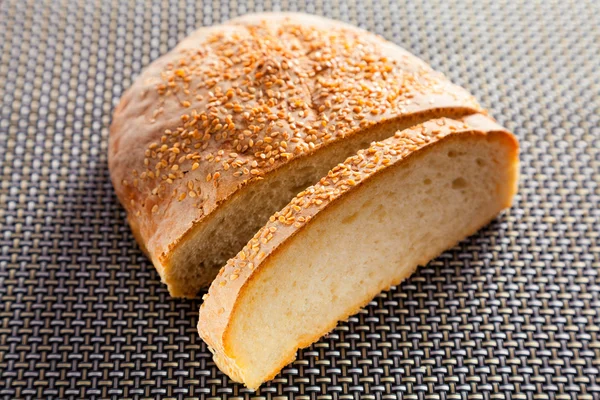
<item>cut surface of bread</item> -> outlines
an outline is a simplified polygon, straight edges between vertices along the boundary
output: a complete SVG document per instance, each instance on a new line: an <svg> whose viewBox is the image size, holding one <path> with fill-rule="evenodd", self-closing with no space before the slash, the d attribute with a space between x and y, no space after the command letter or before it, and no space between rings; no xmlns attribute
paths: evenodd
<svg viewBox="0 0 600 400"><path fill-rule="evenodd" d="M199 29L145 69L125 93L113 116L109 144L109 168L116 193L127 212L127 217L137 241L151 259L173 296L194 297L199 289L211 282L219 268L242 247L273 213L289 202L298 191L313 183L334 166L372 141L387 138L397 131L432 118L462 116L483 111L473 97L403 49L373 34L346 24L309 15L266 13L238 18L221 25Z"/></svg>
<svg viewBox="0 0 600 400"><path fill-rule="evenodd" d="M297 350L309 345L334 328L338 322L355 313L381 291L401 282L416 269L482 227L511 204L518 178L518 144L512 135L485 116L473 115L460 120L436 119L403 131L360 152L335 168L317 184L300 193L282 210L274 215L237 256L229 261L212 284L200 310L199 333L212 349L217 366L234 380L254 389L277 374L283 367L294 360Z"/></svg>

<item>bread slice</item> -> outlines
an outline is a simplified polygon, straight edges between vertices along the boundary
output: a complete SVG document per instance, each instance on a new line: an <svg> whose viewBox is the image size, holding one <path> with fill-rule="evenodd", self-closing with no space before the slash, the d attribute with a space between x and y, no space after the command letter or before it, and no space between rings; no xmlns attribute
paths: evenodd
<svg viewBox="0 0 600 400"><path fill-rule="evenodd" d="M199 333L212 350L216 364L235 381L242 382L253 389L273 377L287 364L294 360L297 349L308 346L365 305L379 292L400 283L416 269L486 224L503 209L509 207L516 190L518 175L518 144L514 136L485 116L473 115L460 120L436 119L398 133L385 141L375 143L330 171L319 183L301 192L282 210L274 215L237 256L229 261L212 284L200 310Z"/></svg>
<svg viewBox="0 0 600 400"><path fill-rule="evenodd" d="M481 111L481 107L466 91L452 84L416 57L375 35L343 23L301 14L260 14L239 18L222 25L199 29L181 42L175 49L151 64L125 93L114 115L110 133L109 164L112 181L137 241L151 259L173 296L193 297L214 278L219 268L235 255L273 213L285 206L299 191L314 183L338 163L373 141L389 137L398 130L438 117L459 117Z"/></svg>

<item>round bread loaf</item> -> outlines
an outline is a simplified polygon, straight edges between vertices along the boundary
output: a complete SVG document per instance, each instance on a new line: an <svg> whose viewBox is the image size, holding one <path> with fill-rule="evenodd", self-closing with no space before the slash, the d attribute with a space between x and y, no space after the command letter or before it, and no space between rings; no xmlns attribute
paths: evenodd
<svg viewBox="0 0 600 400"><path fill-rule="evenodd" d="M345 24L303 14L259 14L236 19L222 25L197 30L164 56L153 62L124 94L115 111L110 131L109 168L117 195L127 212L127 217L137 241L156 267L173 296L195 296L200 288L209 284L227 259L234 256L275 211L280 209L301 190L315 182L331 168L371 142L391 136L397 131L433 118L462 116L483 111L471 96L411 54L373 34Z"/></svg>

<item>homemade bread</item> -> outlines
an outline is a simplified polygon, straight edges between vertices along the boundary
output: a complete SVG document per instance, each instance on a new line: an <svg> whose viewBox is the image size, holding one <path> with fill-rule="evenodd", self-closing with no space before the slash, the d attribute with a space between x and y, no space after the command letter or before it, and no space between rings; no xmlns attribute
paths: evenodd
<svg viewBox="0 0 600 400"><path fill-rule="evenodd" d="M379 292L399 283L422 265L485 225L501 210L510 206L516 190L518 174L518 143L512 134L483 115L473 115L458 120L439 118L397 133L392 137L376 143L337 166L316 184L299 193L286 207L272 216L237 256L229 261L212 284L200 310L199 333L212 349L216 365L233 379L254 389L277 374L284 366L294 360L297 349L308 346L366 304Z"/></svg>
<svg viewBox="0 0 600 400"><path fill-rule="evenodd" d="M303 14L259 14L236 19L222 25L197 30L166 55L153 62L124 94L115 112L110 131L109 164L112 181L137 241L152 261L173 296L194 296L202 286L208 285L228 258L233 257L275 211L280 209L301 190L314 183L335 165L373 141L384 139L401 130L433 118L462 116L483 111L471 96L411 54L373 34L345 24Z"/></svg>

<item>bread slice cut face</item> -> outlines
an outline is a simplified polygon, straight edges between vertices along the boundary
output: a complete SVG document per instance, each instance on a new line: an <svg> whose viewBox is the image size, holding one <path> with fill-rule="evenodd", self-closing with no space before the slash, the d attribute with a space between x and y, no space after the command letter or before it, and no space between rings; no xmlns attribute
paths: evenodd
<svg viewBox="0 0 600 400"><path fill-rule="evenodd" d="M238 255L229 261L212 284L201 308L198 326L200 335L209 344L218 367L233 379L254 389L277 374L283 367L294 360L298 349L308 346L365 305L380 292L400 283L416 269L485 225L501 211L511 205L518 181L518 144L514 136L483 115L473 115L458 120L439 118L402 131L383 141L374 143L332 170L317 184L301 192L260 230Z"/></svg>

